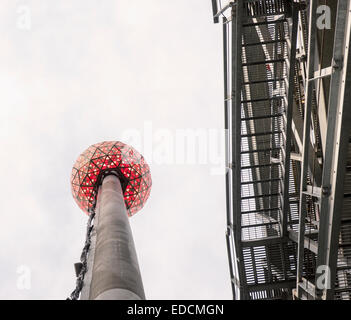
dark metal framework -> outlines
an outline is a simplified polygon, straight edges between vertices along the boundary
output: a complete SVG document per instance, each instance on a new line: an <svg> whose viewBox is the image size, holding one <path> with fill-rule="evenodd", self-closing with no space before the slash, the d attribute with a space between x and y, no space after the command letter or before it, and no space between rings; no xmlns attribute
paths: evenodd
<svg viewBox="0 0 351 320"><path fill-rule="evenodd" d="M351 299L351 195L350 92L350 1L245 0L227 1L212 0L214 23L221 17L223 27L224 77L224 109L226 136L226 179L227 243L231 281L234 299ZM329 5L333 14L331 31L319 30L317 26L317 7L322 4Z"/></svg>

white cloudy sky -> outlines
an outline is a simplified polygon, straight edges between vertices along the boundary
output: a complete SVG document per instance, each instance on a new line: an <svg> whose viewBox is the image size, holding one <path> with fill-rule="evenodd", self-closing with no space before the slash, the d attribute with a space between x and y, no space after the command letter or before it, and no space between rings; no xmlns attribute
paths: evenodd
<svg viewBox="0 0 351 320"><path fill-rule="evenodd" d="M93 0L2 0L0 6L0 111L1 167L0 299L64 299L74 287L75 279L73 264L78 261L83 244L87 218L72 199L69 181L72 166L80 152L90 145L99 141L121 139L129 130L136 130L143 136L145 123L151 123L154 134L166 128L173 135L177 129L220 129L223 125L221 27L212 23L210 0L155 0L151 1ZM211 174L212 164L159 164L149 158L153 180L153 189L145 208L131 219L147 299L231 299L231 294L225 243L225 211L224 176ZM18 284L22 265L31 272L31 287L25 290ZM151 139L155 149L160 143L156 135Z"/></svg>

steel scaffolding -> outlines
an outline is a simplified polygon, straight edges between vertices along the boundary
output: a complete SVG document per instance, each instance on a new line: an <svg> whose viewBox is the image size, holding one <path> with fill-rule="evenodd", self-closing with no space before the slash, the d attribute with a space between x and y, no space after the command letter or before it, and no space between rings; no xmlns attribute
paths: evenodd
<svg viewBox="0 0 351 320"><path fill-rule="evenodd" d="M213 18L215 23L222 22L223 29L224 111L226 135L226 182L227 241L230 275L234 299L351 299L351 142L350 138L351 114L350 40L351 22L351 5L349 0L312 0L308 1L288 0L244 0L228 1L212 0ZM320 13L328 13L325 8L330 9L330 29L325 28Z"/></svg>

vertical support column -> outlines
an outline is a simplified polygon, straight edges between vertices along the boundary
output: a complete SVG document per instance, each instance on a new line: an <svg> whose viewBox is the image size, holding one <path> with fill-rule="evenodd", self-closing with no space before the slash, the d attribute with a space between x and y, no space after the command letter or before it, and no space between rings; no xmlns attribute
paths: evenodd
<svg viewBox="0 0 351 320"><path fill-rule="evenodd" d="M336 275L337 259L340 225L344 192L343 191L346 162L350 131L349 96L347 82L350 83L349 79L350 73L350 25L351 27L350 3L345 1L338 1L336 21L333 54L333 60L334 64L331 76L327 119L326 142L323 168L322 185L322 191L320 209L320 214L321 218L319 224L317 267L326 266L330 267L329 288L317 288L317 297L324 299L333 299ZM316 273L316 282L321 274Z"/></svg>
<svg viewBox="0 0 351 320"><path fill-rule="evenodd" d="M288 233L287 231L288 215L290 211L289 194L290 170L291 139L292 129L293 105L294 77L295 73L296 53L297 32L298 16L298 10L295 3L292 3L292 20L290 36L291 47L288 55L289 59L288 80L287 96L286 117L286 125L285 130L286 134L285 145L284 173L283 194L282 215L281 220L281 234L283 237L287 237Z"/></svg>
<svg viewBox="0 0 351 320"><path fill-rule="evenodd" d="M218 23L219 21L218 15L217 17L216 15L218 11L218 9L217 0L212 0L212 8L214 23Z"/></svg>
<svg viewBox="0 0 351 320"><path fill-rule="evenodd" d="M223 16L223 23L222 27L223 37L223 58L224 80L224 118L225 140L225 174L226 196L226 218L227 224L226 237L226 241L228 258L230 275L232 291L233 295L233 300L237 299L236 298L236 287L235 283L237 275L235 271L236 269L234 265L236 260L234 249L232 245L233 242L232 233L231 201L230 192L231 192L230 173L231 168L230 163L230 149L229 140L230 142L229 133L229 101L228 90L229 86L228 69L229 69L228 62L228 26L229 26L227 18Z"/></svg>
<svg viewBox="0 0 351 320"><path fill-rule="evenodd" d="M231 108L232 124L231 129L232 149L232 187L233 199L232 203L233 217L234 240L239 277L239 280L245 283L239 283L239 288L240 296L236 298L242 300L248 299L245 281L244 282L245 276L243 264L243 251L241 247L241 98L242 76L242 27L243 1L238 1L231 5L232 7L232 56L231 65L232 87L231 89L232 93Z"/></svg>
<svg viewBox="0 0 351 320"><path fill-rule="evenodd" d="M96 214L98 218L96 226L96 239L94 260L89 300L134 300L145 299L144 291L135 248L131 230L125 205L121 185L119 179L113 175L105 177L99 190Z"/></svg>
<svg viewBox="0 0 351 320"><path fill-rule="evenodd" d="M299 285L302 281L302 277L304 257L304 251L305 229L306 207L307 176L309 156L310 136L311 114L313 83L311 80L314 76L314 58L316 43L316 14L317 0L310 0L309 9L309 31L307 71L306 88L305 108L304 117L303 140L302 160L301 171L300 197L299 212L299 223L298 246L297 269L297 294L300 295L300 287Z"/></svg>

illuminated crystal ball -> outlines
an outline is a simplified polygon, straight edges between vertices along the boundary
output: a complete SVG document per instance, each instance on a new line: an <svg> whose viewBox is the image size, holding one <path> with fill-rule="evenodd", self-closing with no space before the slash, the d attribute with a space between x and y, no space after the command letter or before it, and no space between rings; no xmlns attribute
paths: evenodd
<svg viewBox="0 0 351 320"><path fill-rule="evenodd" d="M132 147L118 141L105 141L91 146L80 155L74 165L71 176L71 188L73 197L80 208L89 215L91 211L95 206L98 188L101 184L104 177L109 174L116 174L121 182L126 208L129 216L131 216L140 210L144 205L149 196L152 183L150 169L143 156Z"/></svg>

